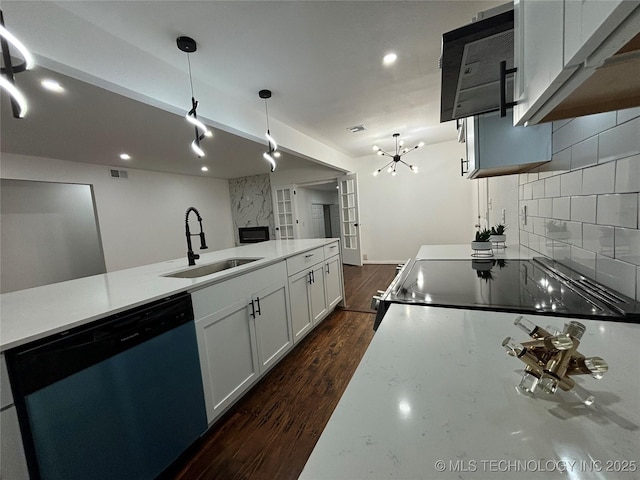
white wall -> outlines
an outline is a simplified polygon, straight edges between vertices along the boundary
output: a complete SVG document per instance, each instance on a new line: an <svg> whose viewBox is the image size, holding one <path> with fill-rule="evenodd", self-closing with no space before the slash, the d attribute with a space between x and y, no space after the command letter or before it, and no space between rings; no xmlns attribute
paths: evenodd
<svg viewBox="0 0 640 480"><path fill-rule="evenodd" d="M375 155L360 158L355 161L358 176L360 215L363 254L367 255L367 262L398 262L414 256L422 244L452 244L469 243L472 239L476 217L476 182L460 177L460 160L465 154L464 145L453 141L426 146L408 154L406 160L420 168L419 174L414 174L406 167L400 166L397 176L393 177L384 172L374 178L372 172L386 163L383 158Z"/></svg>
<svg viewBox="0 0 640 480"><path fill-rule="evenodd" d="M519 180L518 174L508 175L474 180L477 184L478 188L479 222L482 228L489 228L503 222L507 228L506 232L507 238L506 244L515 246L519 245L518 208L517 204ZM502 220L502 211L504 208L504 223Z"/></svg>
<svg viewBox="0 0 640 480"><path fill-rule="evenodd" d="M224 180L130 169L128 179L111 179L108 172L109 167L105 166L2 153L1 178L89 184L93 185L98 219L107 270L112 271L186 256L186 242L184 234L184 215L187 208L194 205L201 213L209 251L232 247L234 246L228 181Z"/></svg>
<svg viewBox="0 0 640 480"><path fill-rule="evenodd" d="M338 197L337 192L330 192L311 189L309 188L299 187L295 189L297 193L296 197L297 217L299 221L298 228L299 238L314 238L314 234L312 218L312 204L325 204L330 205L338 203Z"/></svg>

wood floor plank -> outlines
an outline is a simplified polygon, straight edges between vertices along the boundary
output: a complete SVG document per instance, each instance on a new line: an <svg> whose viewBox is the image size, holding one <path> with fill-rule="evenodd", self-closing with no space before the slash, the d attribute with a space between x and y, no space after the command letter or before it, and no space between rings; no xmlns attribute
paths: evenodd
<svg viewBox="0 0 640 480"><path fill-rule="evenodd" d="M366 265L362 267L345 266L344 275L347 307L334 311L241 399L187 452L162 475L162 479L188 480L223 479L280 480L297 479L369 344L374 334L373 328L374 314L367 313L372 295L379 289L385 288L395 275L395 265Z"/></svg>

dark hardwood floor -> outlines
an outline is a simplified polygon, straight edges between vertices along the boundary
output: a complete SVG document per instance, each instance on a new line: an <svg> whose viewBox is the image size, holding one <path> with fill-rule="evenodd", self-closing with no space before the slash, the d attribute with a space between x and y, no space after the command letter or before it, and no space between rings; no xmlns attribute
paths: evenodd
<svg viewBox="0 0 640 480"><path fill-rule="evenodd" d="M194 480L199 479L253 479L278 480L297 479L371 340L374 316L370 306L371 296L388 285L395 275L395 265L366 265L362 267L344 266L346 307L337 309L304 339L233 407L186 453L163 475L164 479Z"/></svg>

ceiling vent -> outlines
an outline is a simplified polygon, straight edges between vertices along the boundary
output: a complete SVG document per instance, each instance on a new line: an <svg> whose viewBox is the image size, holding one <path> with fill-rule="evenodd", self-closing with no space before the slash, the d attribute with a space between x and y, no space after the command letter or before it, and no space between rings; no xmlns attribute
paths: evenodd
<svg viewBox="0 0 640 480"><path fill-rule="evenodd" d="M366 127L362 124L346 128L352 133L355 133L360 132L366 130Z"/></svg>
<svg viewBox="0 0 640 480"><path fill-rule="evenodd" d="M109 169L110 177L113 178L127 179L128 177L128 171L124 170Z"/></svg>

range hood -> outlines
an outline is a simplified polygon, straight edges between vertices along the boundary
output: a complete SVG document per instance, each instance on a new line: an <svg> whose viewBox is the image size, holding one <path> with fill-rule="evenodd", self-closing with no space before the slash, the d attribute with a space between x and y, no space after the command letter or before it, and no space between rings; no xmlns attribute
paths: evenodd
<svg viewBox="0 0 640 480"><path fill-rule="evenodd" d="M470 24L443 34L441 66L441 122L459 119L483 113L499 110L500 88L500 61L507 61L507 69L514 67L514 12L511 8L498 14L481 19ZM513 76L507 76L506 89L506 101L510 103L513 99Z"/></svg>

